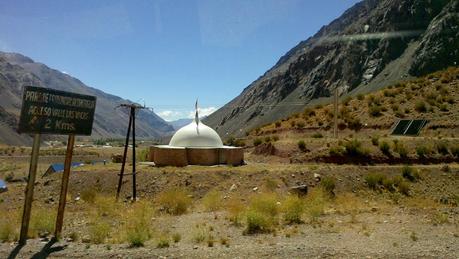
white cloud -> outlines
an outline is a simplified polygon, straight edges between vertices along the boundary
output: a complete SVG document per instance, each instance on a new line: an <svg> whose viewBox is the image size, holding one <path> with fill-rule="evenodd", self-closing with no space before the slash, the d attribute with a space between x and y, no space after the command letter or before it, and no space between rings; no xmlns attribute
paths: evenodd
<svg viewBox="0 0 459 259"><path fill-rule="evenodd" d="M207 116L211 114L217 110L217 108L215 107L207 107L203 108L198 108L199 112L200 119L201 118ZM190 111L187 117L190 118L194 118L195 116L195 111Z"/></svg>
<svg viewBox="0 0 459 259"><path fill-rule="evenodd" d="M189 111L183 110L162 110L155 113L162 118L167 121L172 121L185 118L194 118L195 114L195 110L187 110ZM197 108L199 109L199 115L201 118L207 116L211 114L217 110L217 108L212 106L212 107Z"/></svg>

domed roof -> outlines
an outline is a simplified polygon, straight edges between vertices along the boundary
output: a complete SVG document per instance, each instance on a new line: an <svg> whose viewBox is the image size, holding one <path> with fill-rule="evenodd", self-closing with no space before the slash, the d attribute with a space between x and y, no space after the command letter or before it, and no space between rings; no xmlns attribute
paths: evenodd
<svg viewBox="0 0 459 259"><path fill-rule="evenodd" d="M211 148L219 148L224 146L221 139L217 132L211 128L199 121L199 119L195 120L189 124L179 129L173 136L170 141L169 146L180 147Z"/></svg>

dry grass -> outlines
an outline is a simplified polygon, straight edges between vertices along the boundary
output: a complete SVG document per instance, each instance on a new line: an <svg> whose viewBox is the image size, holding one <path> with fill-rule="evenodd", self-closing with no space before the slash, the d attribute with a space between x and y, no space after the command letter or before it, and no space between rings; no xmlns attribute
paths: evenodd
<svg viewBox="0 0 459 259"><path fill-rule="evenodd" d="M32 213L29 227L29 231L28 235L31 237L46 236L52 233L53 232L56 218L56 212L53 210L37 207L39 208L36 208L32 209Z"/></svg>
<svg viewBox="0 0 459 259"><path fill-rule="evenodd" d="M192 200L189 196L188 192L182 189L174 188L161 193L158 198L157 201L161 208L159 208L167 213L173 215L180 215L186 213L189 207L191 206Z"/></svg>
<svg viewBox="0 0 459 259"><path fill-rule="evenodd" d="M19 211L10 211L10 212L3 214L0 219L0 242L3 241L17 241L19 237L19 229L18 227L20 223Z"/></svg>
<svg viewBox="0 0 459 259"><path fill-rule="evenodd" d="M202 203L206 211L210 211L213 212L217 211L221 208L222 204L222 195L219 191L213 190L212 190L205 195L202 200Z"/></svg>
<svg viewBox="0 0 459 259"><path fill-rule="evenodd" d="M305 205L304 200L295 195L290 195L286 197L287 198L283 201L282 208L284 221L288 224L299 224L303 222L302 220L302 216L304 212L305 208Z"/></svg>
<svg viewBox="0 0 459 259"><path fill-rule="evenodd" d="M306 198L306 208L305 210L310 222L314 223L315 221L316 223L318 219L324 212L327 201L327 193L321 188L314 188Z"/></svg>
<svg viewBox="0 0 459 259"><path fill-rule="evenodd" d="M242 224L243 214L245 207L244 203L237 197L231 197L225 204L229 219L232 222L237 226Z"/></svg>
<svg viewBox="0 0 459 259"><path fill-rule="evenodd" d="M154 212L153 207L151 203L146 201L140 201L132 205L127 211L124 217L124 219L126 226L126 239L132 247L137 247L144 246L144 244L147 240L151 239L153 231L152 230L152 225L151 221L153 217Z"/></svg>

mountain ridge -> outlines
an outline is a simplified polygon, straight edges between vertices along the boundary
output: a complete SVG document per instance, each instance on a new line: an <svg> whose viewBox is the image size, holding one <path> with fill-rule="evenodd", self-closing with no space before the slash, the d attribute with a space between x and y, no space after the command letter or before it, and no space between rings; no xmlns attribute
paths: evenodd
<svg viewBox="0 0 459 259"><path fill-rule="evenodd" d="M457 1L440 0L436 1L422 0L366 0L356 4L347 10L339 17L320 29L317 33L298 44L279 59L275 65L243 90L241 94L212 114L205 122L216 129L221 134L239 136L251 129L269 123L293 113L303 110L306 106L328 101L335 88L345 95L377 90L384 86L451 66L459 59L459 54L456 47L459 43L458 26L459 22Z"/></svg>
<svg viewBox="0 0 459 259"><path fill-rule="evenodd" d="M124 137L126 131L129 114L127 110L119 108L115 109L119 103L133 103L133 102L111 94L102 91L96 88L85 85L81 80L35 61L24 55L17 53L12 53L0 52L0 98L2 101L0 108L0 141L4 143L18 145L29 145L31 140L29 136L16 134L16 130L22 99L22 88L26 85L30 85L53 88L54 89L97 96L97 103L92 135L93 138L109 138ZM170 125L157 115L151 111L147 110L140 110L137 116L136 131L138 137L149 138L158 138L171 133L174 129Z"/></svg>

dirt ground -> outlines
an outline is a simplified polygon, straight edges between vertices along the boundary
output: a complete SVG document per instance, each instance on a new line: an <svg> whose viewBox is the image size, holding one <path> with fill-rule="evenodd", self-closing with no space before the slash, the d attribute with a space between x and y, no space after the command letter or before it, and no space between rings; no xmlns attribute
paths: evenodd
<svg viewBox="0 0 459 259"><path fill-rule="evenodd" d="M132 248L125 242L106 242L102 244L95 244L87 240L88 216L91 206L79 198L84 189L95 189L100 194L114 199L120 164L106 164L88 165L75 169L71 174L63 237L58 243L50 241L51 235L40 238L29 239L25 247L18 247L16 242L0 242L0 258L166 258L302 258L307 257L332 258L457 258L459 253L459 210L456 203L459 192L459 164L418 165L413 167L419 175L419 180L410 184L410 196L397 195L384 191L378 192L369 189L364 179L366 175L377 172L391 177L401 175L402 165L384 165L362 166L351 165L266 163L261 156L247 155L247 165L240 167L217 166L213 167L191 166L183 168L138 166L137 189L140 200L153 200L161 193L171 188L178 187L188 190L193 200L192 206L185 215L173 216L157 212L152 220L155 231L152 238L139 248ZM267 190L270 185L280 195L286 195L291 187L304 184L311 190L317 188L316 174L336 178L335 200L328 203L324 212L316 221L305 220L305 224L289 225L279 224L272 233L244 235L244 226L237 226L228 221L228 212L223 208L215 212L207 212L202 207L202 198L213 189L221 192L226 200L236 196L243 202L248 202L250 196ZM34 208L42 208L52 211L57 210L61 174L39 177L35 187ZM0 209L3 213L22 210L25 181L9 182L9 191L0 194ZM157 248L158 239L161 233L180 233L180 242L171 241L169 247ZM211 246L205 242L197 243L194 238L197 229L204 229L214 237L215 241ZM131 195L131 176L127 175L124 181L121 197L127 204ZM74 232L79 236L78 241L69 238ZM343 211L340 201L346 203L349 208ZM26 170L27 166L18 165L19 170ZM112 234L116 234L118 226L113 226ZM346 197L354 197L352 201L346 201Z"/></svg>

